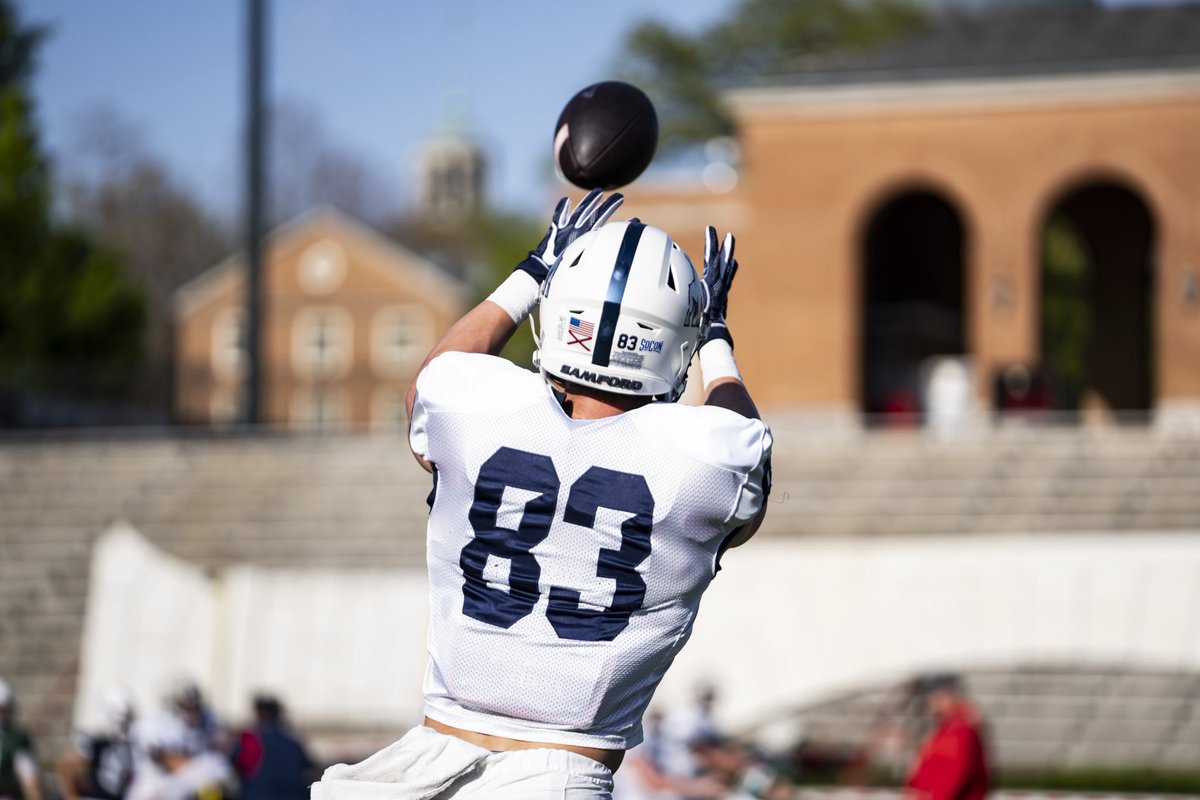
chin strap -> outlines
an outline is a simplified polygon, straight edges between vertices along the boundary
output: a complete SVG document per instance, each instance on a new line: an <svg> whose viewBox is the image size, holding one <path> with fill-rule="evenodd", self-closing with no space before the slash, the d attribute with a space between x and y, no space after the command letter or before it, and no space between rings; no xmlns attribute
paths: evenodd
<svg viewBox="0 0 1200 800"><path fill-rule="evenodd" d="M540 353L541 337L539 333L537 324L534 319L535 315L530 312L528 319L530 325L532 338L535 346L531 358L534 367L540 371ZM538 315L540 318L540 309Z"/></svg>

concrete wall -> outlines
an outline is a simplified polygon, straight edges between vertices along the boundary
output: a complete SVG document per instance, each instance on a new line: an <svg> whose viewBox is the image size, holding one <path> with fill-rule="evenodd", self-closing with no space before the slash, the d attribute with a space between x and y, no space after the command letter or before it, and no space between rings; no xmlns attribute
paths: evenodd
<svg viewBox="0 0 1200 800"><path fill-rule="evenodd" d="M919 670L1026 664L1093 665L1182 670L1200 670L1200 537L1193 533L1059 534L820 540L761 540L726 555L723 568L704 599L693 637L662 685L656 703L682 702L701 681L715 682L723 689L722 712L730 725L748 725L833 693L899 680ZM94 552L76 715L78 723L92 722L99 690L115 682L135 690L142 709L156 707L170 679L186 673L208 688L218 709L228 716L243 718L250 691L268 689L281 693L302 726L402 727L419 720L426 615L426 580L423 570L273 569L238 565L210 575L158 551L127 525L117 525L98 540Z"/></svg>
<svg viewBox="0 0 1200 800"><path fill-rule="evenodd" d="M119 523L100 536L94 548L74 722L87 730L103 722L97 700L107 686L123 686L132 693L143 713L161 706L171 686L182 677L197 681L225 720L246 720L252 694L262 690L280 693L295 720L308 726L402 727L420 718L426 620L426 586L423 570L273 569L242 565L211 573L159 550L128 524Z"/></svg>

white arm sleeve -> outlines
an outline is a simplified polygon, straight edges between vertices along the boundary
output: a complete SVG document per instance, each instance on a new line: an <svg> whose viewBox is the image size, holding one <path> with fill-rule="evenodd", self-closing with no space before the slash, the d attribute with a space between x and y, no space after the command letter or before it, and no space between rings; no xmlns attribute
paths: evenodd
<svg viewBox="0 0 1200 800"><path fill-rule="evenodd" d="M750 452L756 452L755 463L747 474L731 516L731 521L739 526L751 521L761 510L769 495L771 478L770 457L773 439L768 426L762 425Z"/></svg>

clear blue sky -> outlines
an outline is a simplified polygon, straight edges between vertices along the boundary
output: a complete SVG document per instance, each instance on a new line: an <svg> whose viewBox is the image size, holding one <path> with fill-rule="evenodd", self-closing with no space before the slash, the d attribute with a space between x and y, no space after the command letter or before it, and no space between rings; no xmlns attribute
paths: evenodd
<svg viewBox="0 0 1200 800"><path fill-rule="evenodd" d="M492 161L490 199L500 207L543 210L557 191L545 174L553 126L563 102L585 84L611 76L625 31L649 15L685 28L700 27L723 15L735 0L270 0L269 92L295 100L319 113L331 138L378 167L397 193L404 191L414 149L446 119L449 96L464 94L472 131L483 142ZM44 141L54 157L65 158L81 114L98 105L110 105L138 126L147 145L213 208L227 215L238 206L244 60L244 0L16 0L25 20L49 24L54 32L42 51L35 89Z"/></svg>
<svg viewBox="0 0 1200 800"><path fill-rule="evenodd" d="M269 92L298 101L320 114L331 137L378 167L397 192L403 191L414 148L446 120L449 96L464 95L471 126L492 159L491 200L502 207L542 210L553 187L545 174L553 126L563 102L586 84L610 76L624 32L638 20L652 14L684 26L703 25L718 17L731 0L605 0L596 3L571 0L412 0L270 0ZM139 127L147 144L210 205L227 213L238 204L245 37L244 0L17 0L24 20L52 25L53 33L42 51L35 89L44 140L53 155L64 155L82 113L98 105L111 105Z"/></svg>

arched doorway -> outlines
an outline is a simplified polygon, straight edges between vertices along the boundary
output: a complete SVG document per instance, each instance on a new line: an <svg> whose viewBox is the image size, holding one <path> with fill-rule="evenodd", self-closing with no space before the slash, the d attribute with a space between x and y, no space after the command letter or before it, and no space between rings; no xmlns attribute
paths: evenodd
<svg viewBox="0 0 1200 800"><path fill-rule="evenodd" d="M911 190L890 198L871 216L863 239L860 375L860 409L874 421L916 420L926 408L923 388L930 364L940 357L961 357L965 352L964 229L958 213L942 196L927 190Z"/></svg>
<svg viewBox="0 0 1200 800"><path fill-rule="evenodd" d="M1071 191L1050 209L1042 229L1041 359L1047 378L1053 407L1060 410L1145 411L1153 401L1153 262L1154 222L1148 206L1129 188L1114 182L1094 182Z"/></svg>

